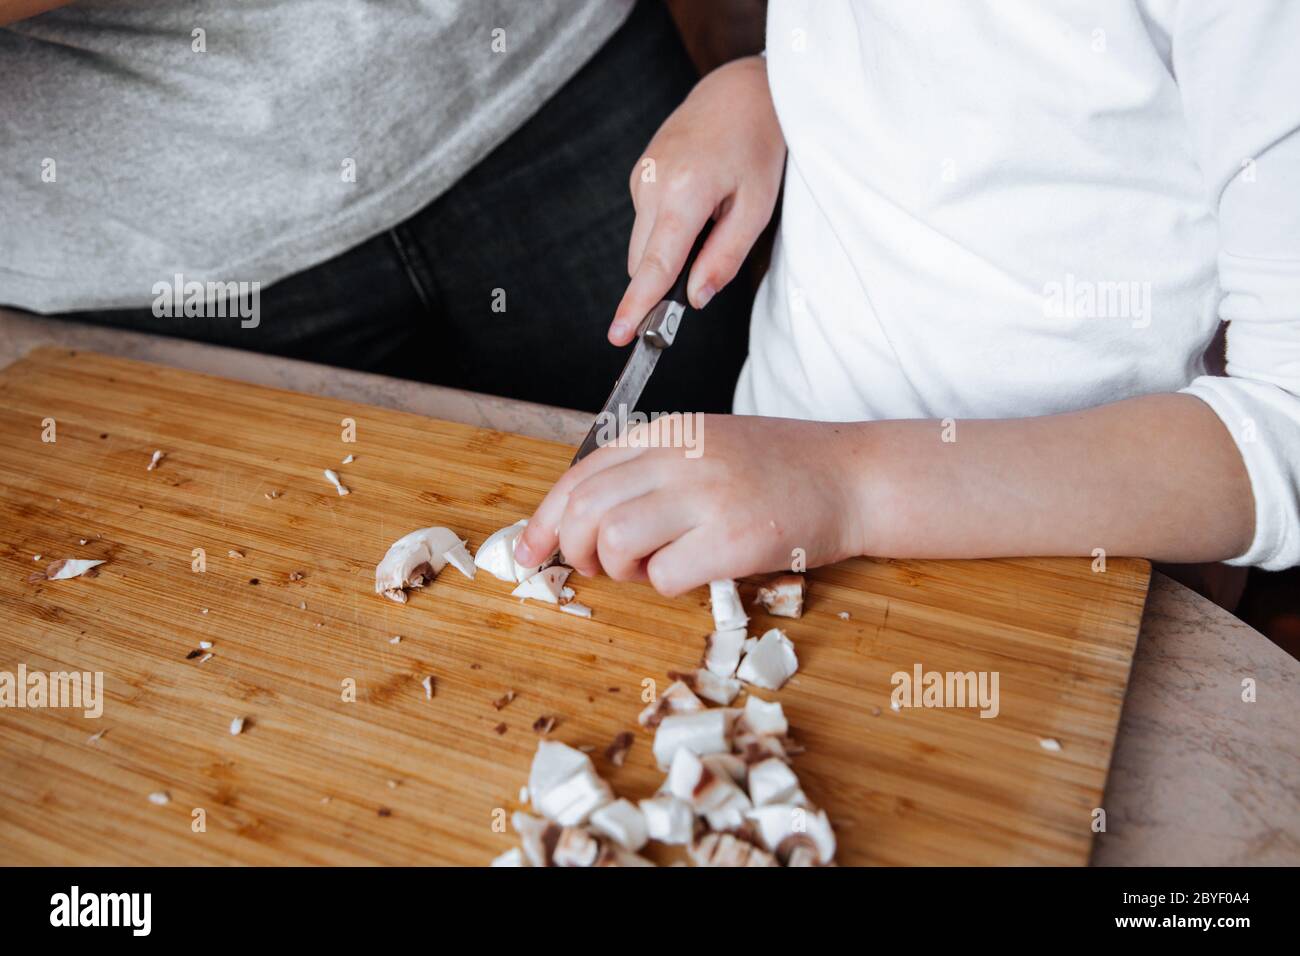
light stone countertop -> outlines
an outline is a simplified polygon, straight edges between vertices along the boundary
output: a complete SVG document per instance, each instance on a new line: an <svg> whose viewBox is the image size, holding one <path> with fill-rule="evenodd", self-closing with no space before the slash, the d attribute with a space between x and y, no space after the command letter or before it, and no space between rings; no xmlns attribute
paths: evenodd
<svg viewBox="0 0 1300 956"><path fill-rule="evenodd" d="M1298 865L1300 854L1300 664L1245 623L1158 572L1151 585L1105 797L1106 829L1094 839L1094 865ZM91 350L302 392L329 396L577 445L591 421L582 413L201 344L27 316L0 309L0 368L41 344ZM1243 702L1243 680L1254 680L1257 701Z"/></svg>

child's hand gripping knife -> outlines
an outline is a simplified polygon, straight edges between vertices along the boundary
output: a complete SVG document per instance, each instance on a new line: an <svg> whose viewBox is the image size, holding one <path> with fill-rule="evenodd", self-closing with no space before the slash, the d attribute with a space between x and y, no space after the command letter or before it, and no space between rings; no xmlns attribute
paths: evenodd
<svg viewBox="0 0 1300 956"><path fill-rule="evenodd" d="M562 476L539 507L519 541L516 558L533 565L559 547L568 563L587 576L603 571L616 580L649 580L659 592L673 596L715 579L791 568L794 558L805 557L808 567L833 562L866 551L862 436L853 437L854 426L754 417L706 416L691 458L682 447L607 447L598 449ZM626 445L665 445L667 418L634 428Z"/></svg>

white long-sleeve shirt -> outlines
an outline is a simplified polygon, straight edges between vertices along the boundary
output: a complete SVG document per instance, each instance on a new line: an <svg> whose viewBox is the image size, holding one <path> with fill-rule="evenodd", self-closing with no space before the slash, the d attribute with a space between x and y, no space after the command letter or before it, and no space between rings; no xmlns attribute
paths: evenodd
<svg viewBox="0 0 1300 956"><path fill-rule="evenodd" d="M749 359L735 395L737 412L830 420L1021 417L1075 410L1148 393L1184 391L1206 402L1222 418L1242 453L1256 498L1256 532L1249 550L1232 562L1274 569L1300 564L1300 5L1293 0L773 0L768 11L767 65L774 102L789 149L782 219L773 261L754 308ZM1228 377L1205 376L1202 357L1221 320L1228 321Z"/></svg>

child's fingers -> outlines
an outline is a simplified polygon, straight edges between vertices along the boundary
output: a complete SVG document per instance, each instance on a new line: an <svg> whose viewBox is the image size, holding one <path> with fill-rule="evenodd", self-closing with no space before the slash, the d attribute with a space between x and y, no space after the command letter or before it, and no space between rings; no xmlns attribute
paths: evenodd
<svg viewBox="0 0 1300 956"><path fill-rule="evenodd" d="M735 278L754 244L770 219L772 211L770 205L766 207L750 198L748 192L737 192L733 202L718 219L697 258L688 281L688 292L691 305L697 309L703 309L717 292L721 290Z"/></svg>
<svg viewBox="0 0 1300 956"><path fill-rule="evenodd" d="M690 531L697 522L682 505L681 495L676 492L657 490L628 500L609 510L602 519L597 538L597 549L600 563L609 578L620 581L641 580L646 576L646 559L660 549Z"/></svg>
<svg viewBox="0 0 1300 956"><path fill-rule="evenodd" d="M661 204L643 254L626 292L617 309L608 337L613 344L624 345L632 339L641 320L665 295L676 279L698 235L709 218L714 204L701 194L688 199L685 205L677 207Z"/></svg>
<svg viewBox="0 0 1300 956"><path fill-rule="evenodd" d="M600 572L601 563L597 554L597 540L603 521L612 509L653 489L658 483L658 470L651 465L652 459L640 458L601 471L583 481L570 492L559 526L559 543L566 562L589 577Z"/></svg>
<svg viewBox="0 0 1300 956"><path fill-rule="evenodd" d="M611 446L598 449L563 474L539 505L516 544L515 555L520 564L527 566L536 565L554 553L559 545L559 526L572 490L588 477L641 455L647 449L622 446Z"/></svg>
<svg viewBox="0 0 1300 956"><path fill-rule="evenodd" d="M704 525L698 525L657 551L649 560L646 570L650 583L663 595L673 597L717 579L740 577L762 569L758 566L752 566L732 550L719 546L717 529Z"/></svg>

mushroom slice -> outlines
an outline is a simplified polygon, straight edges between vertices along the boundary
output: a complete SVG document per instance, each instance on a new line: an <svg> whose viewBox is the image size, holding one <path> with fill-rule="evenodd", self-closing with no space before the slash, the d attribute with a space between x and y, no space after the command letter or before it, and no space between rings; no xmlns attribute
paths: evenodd
<svg viewBox="0 0 1300 956"><path fill-rule="evenodd" d="M670 845L680 845L688 843L691 839L694 831L695 817L691 807L686 803L670 795L663 795L641 800L638 805L645 820L648 838Z"/></svg>
<svg viewBox="0 0 1300 956"><path fill-rule="evenodd" d="M691 858L696 865L702 867L727 867L778 866L776 859L766 851L728 833L707 833L698 840L694 841L689 850Z"/></svg>
<svg viewBox="0 0 1300 956"><path fill-rule="evenodd" d="M674 756L666 783L668 792L679 799L687 802L698 815L703 815L728 811L734 815L737 826L744 822L743 812L753 807L750 799L736 784L729 775L715 773L704 764L699 756L684 748L679 748Z"/></svg>
<svg viewBox="0 0 1300 956"><path fill-rule="evenodd" d="M627 799L621 798L596 810L591 814L589 825L594 832L609 839L622 849L634 853L643 847L648 839L646 819L641 810Z"/></svg>
<svg viewBox="0 0 1300 956"><path fill-rule="evenodd" d="M754 824L760 845L781 859L787 859L797 846L806 845L814 851L817 862L824 865L833 862L836 845L834 833L824 812L787 804L757 807L746 814L747 820Z"/></svg>
<svg viewBox="0 0 1300 956"><path fill-rule="evenodd" d="M723 678L729 678L734 675L741 658L743 645L746 639L746 629L742 627L736 629L715 631L706 640L705 654L701 663L712 673Z"/></svg>
<svg viewBox="0 0 1300 956"><path fill-rule="evenodd" d="M712 613L715 621L716 630L721 631L743 629L747 625L748 617L744 612L735 580L725 579L709 582Z"/></svg>
<svg viewBox="0 0 1300 956"><path fill-rule="evenodd" d="M523 855L521 848L515 847L501 854L492 860L490 864L491 867L527 867L530 865Z"/></svg>
<svg viewBox="0 0 1300 956"><path fill-rule="evenodd" d="M564 583L573 569L559 565L552 565L530 576L524 580L511 592L513 596L521 598L531 598L554 604L560 604Z"/></svg>
<svg viewBox="0 0 1300 956"><path fill-rule="evenodd" d="M686 684L680 681L675 681L653 702L643 709L638 718L638 722L644 727L651 729L656 728L664 718L672 714L690 713L704 710L704 704Z"/></svg>
<svg viewBox="0 0 1300 956"><path fill-rule="evenodd" d="M789 725L779 701L768 702L751 694L747 698L737 728L738 732L756 735L766 735L783 736L789 731Z"/></svg>
<svg viewBox="0 0 1300 956"><path fill-rule="evenodd" d="M653 747L654 756L660 769L666 771L671 767L675 755L678 750L684 748L698 755L729 753L731 748L731 733L736 711L724 708L717 708L693 713L671 714L663 718L657 729Z"/></svg>
<svg viewBox="0 0 1300 956"><path fill-rule="evenodd" d="M800 574L786 574L773 579L757 589L757 603L764 607L770 615L794 618L798 618L802 615L805 591L805 577Z"/></svg>
<svg viewBox="0 0 1300 956"><path fill-rule="evenodd" d="M518 563L514 557L515 545L527 524L527 519L522 519L514 524L498 530L488 537L479 548L474 557L474 564L501 580L510 583L519 583L524 581L552 562L555 556L535 567L526 567Z"/></svg>
<svg viewBox="0 0 1300 956"><path fill-rule="evenodd" d="M798 805L806 803L806 799L803 795L796 775L784 761L777 757L769 757L749 767L747 780L749 796L755 806L779 804Z"/></svg>
<svg viewBox="0 0 1300 956"><path fill-rule="evenodd" d="M331 469L325 469L323 473L325 477L335 488L339 496L344 496L350 493L349 489L343 485L339 476L336 472Z"/></svg>
<svg viewBox="0 0 1300 956"><path fill-rule="evenodd" d="M96 567L104 563L104 560L66 559L62 559L53 562L47 566L43 574L39 573L33 574L33 579L60 580L69 579L82 576Z"/></svg>
<svg viewBox="0 0 1300 956"><path fill-rule="evenodd" d="M779 690L799 668L792 642L779 629L773 628L764 634L740 663L736 676L742 681L771 690Z"/></svg>
<svg viewBox="0 0 1300 956"><path fill-rule="evenodd" d="M690 672L669 671L669 677L684 684L699 697L710 702L725 706L731 703L741 690L741 683L737 680L726 677L720 677L708 669L701 668Z"/></svg>
<svg viewBox="0 0 1300 956"><path fill-rule="evenodd" d="M599 839L583 827L570 826L562 829L556 842L551 858L553 866L562 867L591 867L596 865L601 855L602 848Z"/></svg>
<svg viewBox="0 0 1300 956"><path fill-rule="evenodd" d="M376 569L375 591L399 603L406 603L406 589L422 587L433 579L447 563L446 552L462 545L461 539L446 527L431 527L412 531L392 544Z"/></svg>

